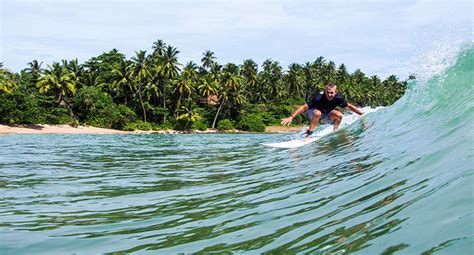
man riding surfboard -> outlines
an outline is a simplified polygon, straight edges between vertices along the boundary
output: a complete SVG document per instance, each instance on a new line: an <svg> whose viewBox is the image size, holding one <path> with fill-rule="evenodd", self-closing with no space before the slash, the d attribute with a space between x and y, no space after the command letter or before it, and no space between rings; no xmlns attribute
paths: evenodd
<svg viewBox="0 0 474 255"><path fill-rule="evenodd" d="M333 83L328 83L325 87L324 92L316 94L309 102L301 106L287 118L281 120L281 125L290 125L294 118L300 114L306 111L307 115L310 120L310 126L306 133L306 137L310 137L320 121L321 121L327 124L333 125L333 130L337 130L342 120L343 114L335 108L337 107L346 108L360 115L365 114L360 109L346 101L342 95L336 93L337 85Z"/></svg>

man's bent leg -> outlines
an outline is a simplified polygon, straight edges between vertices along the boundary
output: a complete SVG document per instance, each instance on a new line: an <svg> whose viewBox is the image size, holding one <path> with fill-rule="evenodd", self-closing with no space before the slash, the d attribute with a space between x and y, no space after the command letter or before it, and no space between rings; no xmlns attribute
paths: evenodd
<svg viewBox="0 0 474 255"><path fill-rule="evenodd" d="M322 114L320 110L314 109L314 110L310 119L310 126L308 130L313 132L319 122L321 115Z"/></svg>
<svg viewBox="0 0 474 255"><path fill-rule="evenodd" d="M330 118L333 123L333 129L334 131L337 130L342 120L343 116L343 114L337 110L332 110L330 113Z"/></svg>

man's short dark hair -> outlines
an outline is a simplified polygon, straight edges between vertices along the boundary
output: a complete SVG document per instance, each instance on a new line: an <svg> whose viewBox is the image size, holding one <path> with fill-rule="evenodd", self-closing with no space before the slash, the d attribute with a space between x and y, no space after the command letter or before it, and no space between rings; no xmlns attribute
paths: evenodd
<svg viewBox="0 0 474 255"><path fill-rule="evenodd" d="M326 87L333 88L333 87L337 87L338 86L334 83L331 83L331 82L327 84Z"/></svg>

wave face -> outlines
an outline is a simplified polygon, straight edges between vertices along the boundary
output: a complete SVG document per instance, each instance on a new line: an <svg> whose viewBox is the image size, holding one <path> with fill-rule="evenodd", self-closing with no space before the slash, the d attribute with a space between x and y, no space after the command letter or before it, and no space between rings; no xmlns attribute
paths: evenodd
<svg viewBox="0 0 474 255"><path fill-rule="evenodd" d="M0 254L93 254L119 252L144 254L213 253L258 254L262 253L277 254L342 254L349 253L372 254L391 254L399 251L404 254L467 254L474 249L474 179L473 97L474 52L471 46L447 57L431 58L437 61L424 63L418 80L412 81L406 94L392 106L374 112L308 146L291 150L266 148L259 143L288 140L291 134L105 135L14 135L1 137L0 170Z"/></svg>

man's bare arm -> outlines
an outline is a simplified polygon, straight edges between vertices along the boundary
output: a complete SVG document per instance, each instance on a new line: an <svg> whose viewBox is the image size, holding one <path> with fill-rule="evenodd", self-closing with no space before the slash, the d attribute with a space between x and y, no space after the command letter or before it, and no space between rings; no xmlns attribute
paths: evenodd
<svg viewBox="0 0 474 255"><path fill-rule="evenodd" d="M361 115L365 114L357 107L356 107L353 105L349 103L348 102L348 106L347 106L349 109L350 110L353 112L357 113L357 114Z"/></svg>
<svg viewBox="0 0 474 255"><path fill-rule="evenodd" d="M300 107L294 112L292 113L290 117L283 119L282 118L281 124L284 125L290 125L293 119L300 114L305 111L309 108L307 104L305 104Z"/></svg>

